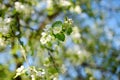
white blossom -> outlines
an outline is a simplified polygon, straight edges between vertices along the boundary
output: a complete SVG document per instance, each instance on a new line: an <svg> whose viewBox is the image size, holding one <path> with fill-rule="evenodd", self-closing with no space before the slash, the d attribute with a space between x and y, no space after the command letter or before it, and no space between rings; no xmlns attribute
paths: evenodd
<svg viewBox="0 0 120 80"><path fill-rule="evenodd" d="M0 39L0 47L1 47L5 46L5 42L1 37Z"/></svg>
<svg viewBox="0 0 120 80"><path fill-rule="evenodd" d="M35 75L31 75L31 79L34 80L35 80Z"/></svg>
<svg viewBox="0 0 120 80"><path fill-rule="evenodd" d="M10 26L11 18L7 18L3 19L4 18L0 17L0 33L5 34L7 34L9 32Z"/></svg>
<svg viewBox="0 0 120 80"><path fill-rule="evenodd" d="M80 13L81 13L81 9L80 6L76 6L75 8L75 12Z"/></svg>
<svg viewBox="0 0 120 80"><path fill-rule="evenodd" d="M26 70L23 65L21 66L20 67L16 69L16 77L20 75L25 73L26 71Z"/></svg>
<svg viewBox="0 0 120 80"><path fill-rule="evenodd" d="M24 73L25 73L25 69L23 65L21 67L17 68L15 77L13 78L15 78L20 75Z"/></svg>
<svg viewBox="0 0 120 80"><path fill-rule="evenodd" d="M26 14L23 16L25 17L29 17L32 12L33 14L34 9L33 11L33 7L29 6L31 5L20 3L22 2L16 2L14 3L15 9L16 11L22 13Z"/></svg>
<svg viewBox="0 0 120 80"><path fill-rule="evenodd" d="M46 25L44 31L46 32L50 30L51 29L51 25Z"/></svg>
<svg viewBox="0 0 120 80"><path fill-rule="evenodd" d="M37 74L37 76L41 76L40 77L45 75L45 70L43 68L42 71L38 71Z"/></svg>
<svg viewBox="0 0 120 80"><path fill-rule="evenodd" d="M53 33L56 34L61 32L62 30L62 26L57 26L59 27L54 27L53 29Z"/></svg>
<svg viewBox="0 0 120 80"><path fill-rule="evenodd" d="M42 34L42 38L41 36L40 41L42 44L46 44L46 43L51 41L53 38L51 35L44 32Z"/></svg>
<svg viewBox="0 0 120 80"><path fill-rule="evenodd" d="M71 36L76 39L79 39L81 36L79 32L79 31L78 27L73 27L73 31Z"/></svg>
<svg viewBox="0 0 120 80"><path fill-rule="evenodd" d="M70 10L71 12L75 12L79 14L80 12L81 14L81 9L79 5L75 6L75 8L71 7Z"/></svg>
<svg viewBox="0 0 120 80"><path fill-rule="evenodd" d="M17 73L21 73L24 69L24 66L19 67L16 71Z"/></svg>
<svg viewBox="0 0 120 80"><path fill-rule="evenodd" d="M70 6L71 5L70 1L64 0L60 0L62 6Z"/></svg>
<svg viewBox="0 0 120 80"><path fill-rule="evenodd" d="M64 23L67 23L72 24L73 22L73 20L71 19L66 20Z"/></svg>
<svg viewBox="0 0 120 80"><path fill-rule="evenodd" d="M15 8L17 11L21 11L25 9L25 7L22 3L18 2L15 2Z"/></svg>
<svg viewBox="0 0 120 80"><path fill-rule="evenodd" d="M54 80L58 80L55 76L53 79Z"/></svg>
<svg viewBox="0 0 120 80"><path fill-rule="evenodd" d="M46 39L42 37L40 40L40 41L42 44L46 44L48 42L45 40Z"/></svg>
<svg viewBox="0 0 120 80"><path fill-rule="evenodd" d="M52 0L46 0L47 6L47 8L53 7L52 6L53 3Z"/></svg>
<svg viewBox="0 0 120 80"><path fill-rule="evenodd" d="M12 19L10 18L6 18L4 19L5 23L10 23Z"/></svg>

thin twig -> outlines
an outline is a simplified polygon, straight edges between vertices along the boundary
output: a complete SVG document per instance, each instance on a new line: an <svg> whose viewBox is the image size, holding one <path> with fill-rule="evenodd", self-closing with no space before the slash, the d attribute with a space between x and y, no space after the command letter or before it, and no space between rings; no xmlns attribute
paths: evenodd
<svg viewBox="0 0 120 80"><path fill-rule="evenodd" d="M19 14L17 14L16 13L15 18L17 22L17 30L19 31L19 35L18 33L17 38L21 46L24 51L22 54L25 60L29 67L29 64L26 58L26 54L24 54L28 52L27 51L24 45L23 46L23 42L20 40L22 32L21 33L20 25Z"/></svg>
<svg viewBox="0 0 120 80"><path fill-rule="evenodd" d="M48 52L49 57L50 55L50 59L52 62L54 67L59 74L59 70L58 67L57 67L54 59L49 50Z"/></svg>

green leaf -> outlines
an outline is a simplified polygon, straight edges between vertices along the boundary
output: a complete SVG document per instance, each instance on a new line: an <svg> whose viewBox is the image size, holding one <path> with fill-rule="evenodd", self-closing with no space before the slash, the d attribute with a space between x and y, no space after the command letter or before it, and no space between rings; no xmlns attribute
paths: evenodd
<svg viewBox="0 0 120 80"><path fill-rule="evenodd" d="M53 23L52 27L62 27L62 22L61 21L57 21Z"/></svg>
<svg viewBox="0 0 120 80"><path fill-rule="evenodd" d="M57 73L56 69L54 67L50 67L49 69L48 67L48 72L52 74L53 74Z"/></svg>
<svg viewBox="0 0 120 80"><path fill-rule="evenodd" d="M72 33L72 29L73 28L69 27L66 32L68 36L69 35Z"/></svg>
<svg viewBox="0 0 120 80"><path fill-rule="evenodd" d="M59 33L55 35L55 39L56 38L61 41L64 41L65 39L65 35L63 33Z"/></svg>

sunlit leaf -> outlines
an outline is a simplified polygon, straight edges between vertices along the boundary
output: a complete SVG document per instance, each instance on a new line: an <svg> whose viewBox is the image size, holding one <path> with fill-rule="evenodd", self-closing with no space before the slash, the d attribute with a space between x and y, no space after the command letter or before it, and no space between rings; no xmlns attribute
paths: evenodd
<svg viewBox="0 0 120 80"><path fill-rule="evenodd" d="M53 23L52 27L62 27L62 22L61 21L57 21Z"/></svg>
<svg viewBox="0 0 120 80"><path fill-rule="evenodd" d="M62 33L58 33L60 34L56 34L55 36L58 40L63 41L65 40L65 35Z"/></svg>

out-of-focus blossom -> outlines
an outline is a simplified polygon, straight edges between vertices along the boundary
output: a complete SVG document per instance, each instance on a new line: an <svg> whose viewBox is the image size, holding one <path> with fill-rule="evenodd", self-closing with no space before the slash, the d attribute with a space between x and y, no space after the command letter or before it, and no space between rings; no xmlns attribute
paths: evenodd
<svg viewBox="0 0 120 80"><path fill-rule="evenodd" d="M73 27L73 31L71 36L76 39L79 39L81 36L79 32L79 31L78 27Z"/></svg>
<svg viewBox="0 0 120 80"><path fill-rule="evenodd" d="M15 77L13 78L15 78L20 75L25 73L26 71L26 70L23 65L21 66L18 68L17 68Z"/></svg>
<svg viewBox="0 0 120 80"><path fill-rule="evenodd" d="M24 69L24 66L19 67L16 71L17 73L21 73Z"/></svg>
<svg viewBox="0 0 120 80"><path fill-rule="evenodd" d="M5 9L5 5L0 3L0 7L1 9Z"/></svg>
<svg viewBox="0 0 120 80"><path fill-rule="evenodd" d="M53 29L53 33L56 34L61 32L62 30L62 26L57 26L59 27L54 27Z"/></svg>
<svg viewBox="0 0 120 80"><path fill-rule="evenodd" d="M75 6L75 8L71 7L70 10L71 12L75 12L79 14L80 12L81 14L81 9L79 5Z"/></svg>
<svg viewBox="0 0 120 80"><path fill-rule="evenodd" d="M43 68L40 72L39 70L36 75L41 77L45 75L45 70Z"/></svg>
<svg viewBox="0 0 120 80"><path fill-rule="evenodd" d="M34 80L35 80L35 75L31 75L31 79Z"/></svg>
<svg viewBox="0 0 120 80"><path fill-rule="evenodd" d="M49 32L50 28L51 30L51 25L46 25L44 30L45 32Z"/></svg>
<svg viewBox="0 0 120 80"><path fill-rule="evenodd" d="M48 8L52 7L53 3L53 1L51 0L46 0L47 5L47 9Z"/></svg>
<svg viewBox="0 0 120 80"><path fill-rule="evenodd" d="M0 33L4 34L4 35L8 33L10 28L10 23L12 19L11 18L7 18L3 19L4 18L0 17Z"/></svg>
<svg viewBox="0 0 120 80"><path fill-rule="evenodd" d="M69 19L65 21L65 23L72 24L73 22L73 20L71 19Z"/></svg>
<svg viewBox="0 0 120 80"><path fill-rule="evenodd" d="M10 18L6 18L4 19L5 23L10 23L12 19Z"/></svg>
<svg viewBox="0 0 120 80"><path fill-rule="evenodd" d="M64 6L70 6L71 5L70 1L64 0L60 0L61 5Z"/></svg>
<svg viewBox="0 0 120 80"><path fill-rule="evenodd" d="M42 34L42 38L41 36L40 41L42 44L46 44L46 43L51 41L52 39L53 41L53 36L51 36L51 35L44 32Z"/></svg>
<svg viewBox="0 0 120 80"><path fill-rule="evenodd" d="M5 46L5 42L1 37L0 39L0 47L4 47Z"/></svg>
<svg viewBox="0 0 120 80"><path fill-rule="evenodd" d="M15 2L14 5L15 3L15 7L16 11L21 12L25 14L25 16L27 16L32 13L33 13L33 11L30 6L26 4L22 4L21 2ZM29 8L29 9L28 10L28 8Z"/></svg>
<svg viewBox="0 0 120 80"><path fill-rule="evenodd" d="M24 10L25 6L21 3L19 2L15 2L15 9L18 11Z"/></svg>

